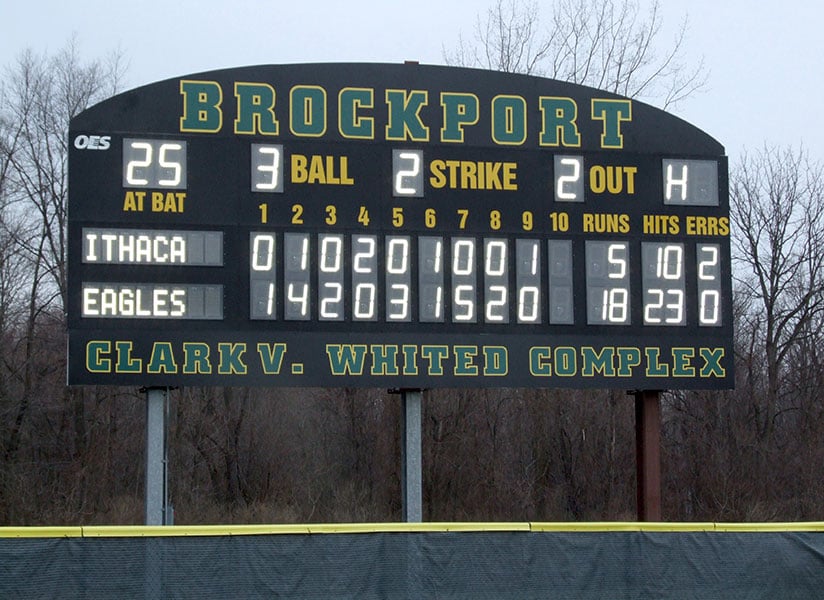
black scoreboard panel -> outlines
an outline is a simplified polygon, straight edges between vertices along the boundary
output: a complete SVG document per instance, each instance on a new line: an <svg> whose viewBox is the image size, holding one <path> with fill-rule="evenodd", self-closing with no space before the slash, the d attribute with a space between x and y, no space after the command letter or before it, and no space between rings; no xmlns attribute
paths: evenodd
<svg viewBox="0 0 824 600"><path fill-rule="evenodd" d="M721 145L689 124L647 105L592 89L544 79L464 69L410 65L339 65L251 66L188 76L129 91L87 110L72 121L70 135L69 384L432 387L606 387L640 389L732 387L733 370L727 163Z"/></svg>

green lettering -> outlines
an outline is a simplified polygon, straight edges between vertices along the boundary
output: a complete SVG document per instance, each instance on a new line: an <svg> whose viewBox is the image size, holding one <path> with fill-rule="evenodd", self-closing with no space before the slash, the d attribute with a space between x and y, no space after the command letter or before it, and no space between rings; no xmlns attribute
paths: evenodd
<svg viewBox="0 0 824 600"><path fill-rule="evenodd" d="M601 148L623 148L623 136L621 132L621 122L632 121L632 104L630 99L601 99L593 98L591 101L593 120L603 120L603 128L601 138Z"/></svg>
<svg viewBox="0 0 824 600"><path fill-rule="evenodd" d="M402 141L406 140L424 142L429 140L429 128L423 124L419 113L422 107L428 103L428 92L419 90L408 91L404 90L395 90L387 89L386 94L386 100L388 107L388 123L386 127L386 139Z"/></svg>
<svg viewBox="0 0 824 600"><path fill-rule="evenodd" d="M117 361L115 368L116 373L141 373L142 369L142 360L132 357L131 353L133 345L131 341L116 341L115 346Z"/></svg>
<svg viewBox="0 0 824 600"><path fill-rule="evenodd" d="M370 348L372 355L372 362L371 375L398 375L397 359L398 349L397 345L372 345Z"/></svg>
<svg viewBox="0 0 824 600"><path fill-rule="evenodd" d="M496 346L483 346L482 349L484 356L484 370L483 374L486 376L505 376L508 372L508 356L506 347Z"/></svg>
<svg viewBox="0 0 824 600"><path fill-rule="evenodd" d="M660 348L647 347L645 350L647 365L646 373L648 377L667 377L669 374L669 365L660 363Z"/></svg>
<svg viewBox="0 0 824 600"><path fill-rule="evenodd" d="M562 97L539 97L539 107L542 114L542 130L540 136L540 145L556 147L560 146L569 147L581 147L581 138L577 125L577 105L573 99Z"/></svg>
<svg viewBox="0 0 824 600"><path fill-rule="evenodd" d="M557 347L554 352L555 372L557 376L574 376L577 372L577 356L574 347Z"/></svg>
<svg viewBox="0 0 824 600"><path fill-rule="evenodd" d="M222 100L222 89L217 82L209 81L180 80L180 92L183 98L183 114L179 120L181 132L210 133L218 132L222 126L222 111L220 107Z"/></svg>
<svg viewBox="0 0 824 600"><path fill-rule="evenodd" d="M326 103L326 90L317 86L295 86L290 93L290 129L296 136L318 137L323 136L326 131L327 124Z"/></svg>
<svg viewBox="0 0 824 600"><path fill-rule="evenodd" d="M218 373L222 375L231 375L236 374L241 375L245 375L247 371L246 364L243 362L242 357L246 350L246 343L218 343L219 362L218 369Z"/></svg>
<svg viewBox="0 0 824 600"><path fill-rule="evenodd" d="M593 347L581 347L582 364L583 362L581 373L582 377L593 377L596 373L600 373L603 377L615 377L615 372L613 362L614 352L614 348L610 347L604 347L597 353Z"/></svg>
<svg viewBox="0 0 824 600"><path fill-rule="evenodd" d="M522 145L526 140L526 100L519 96L505 96L501 95L492 99L492 138L497 144L508 145Z"/></svg>
<svg viewBox="0 0 824 600"><path fill-rule="evenodd" d="M455 359L454 374L457 376L477 376L478 372L478 367L473 363L473 359L477 356L478 350L478 346L454 346Z"/></svg>
<svg viewBox="0 0 824 600"><path fill-rule="evenodd" d="M421 356L428 361L428 375L442 376L444 372L442 362L448 355L449 351L447 346L431 346L425 345L421 347Z"/></svg>
<svg viewBox="0 0 824 600"><path fill-rule="evenodd" d="M209 360L210 350L208 344L197 342L189 342L183 344L184 358L184 363L182 372L189 375L198 374L211 374L211 364Z"/></svg>
<svg viewBox="0 0 824 600"><path fill-rule="evenodd" d="M263 372L267 375L279 375L287 347L285 343L276 343L272 344L264 343L258 343L257 349L260 359Z"/></svg>
<svg viewBox="0 0 824 600"><path fill-rule="evenodd" d="M441 130L441 141L464 143L464 127L478 123L479 116L479 101L476 95L465 93L459 93L441 92L441 103L443 110L443 126Z"/></svg>
<svg viewBox="0 0 824 600"><path fill-rule="evenodd" d="M178 369L174 359L174 354L171 342L154 342L151 354L146 370L147 373L167 373L176 374Z"/></svg>
<svg viewBox="0 0 824 600"><path fill-rule="evenodd" d="M363 371L365 362L365 357L367 349L367 345L356 345L326 344L326 351L330 366L330 370L333 375L346 375L348 374L361 375Z"/></svg>
<svg viewBox="0 0 824 600"><path fill-rule="evenodd" d="M346 138L361 139L374 139L374 117L360 117L357 111L361 108L374 108L374 90L365 88L343 88L339 94L339 127L341 135Z"/></svg>
<svg viewBox="0 0 824 600"><path fill-rule="evenodd" d="M530 373L534 376L548 377L552 375L551 358L551 347L531 347L529 352L530 366Z"/></svg>
<svg viewBox="0 0 824 600"><path fill-rule="evenodd" d="M690 363L695 354L694 348L672 348L673 363L672 376L675 377L695 377L695 368Z"/></svg>
<svg viewBox="0 0 824 600"><path fill-rule="evenodd" d="M102 358L101 354L109 354L111 351L111 342L107 341L89 341L86 346L86 367L89 372L94 373L111 373L111 358Z"/></svg>
<svg viewBox="0 0 824 600"><path fill-rule="evenodd" d="M276 93L274 88L268 84L236 82L234 90L237 101L237 116L234 122L234 131L238 134L246 134L279 135L279 124L276 118L274 110L276 101Z"/></svg>
<svg viewBox="0 0 824 600"><path fill-rule="evenodd" d="M705 362L704 366L700 370L700 377L714 377L723 378L727 373L720 363L725 354L724 348L700 348L699 353L701 357Z"/></svg>
<svg viewBox="0 0 824 600"><path fill-rule="evenodd" d="M417 345L402 345L403 361L403 375L418 375L418 370L416 361L417 355Z"/></svg>
<svg viewBox="0 0 824 600"><path fill-rule="evenodd" d="M639 348L631 347L620 347L615 350L618 356L618 369L617 373L619 377L630 377L635 367L639 366L641 363L641 352Z"/></svg>

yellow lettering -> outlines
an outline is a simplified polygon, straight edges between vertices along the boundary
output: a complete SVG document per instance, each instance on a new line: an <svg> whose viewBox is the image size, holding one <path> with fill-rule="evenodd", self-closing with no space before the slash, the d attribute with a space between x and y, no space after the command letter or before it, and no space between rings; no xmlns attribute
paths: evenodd
<svg viewBox="0 0 824 600"><path fill-rule="evenodd" d="M680 233L679 216L675 215L644 215L643 220L643 230L644 234L669 234L674 235Z"/></svg>
<svg viewBox="0 0 824 600"><path fill-rule="evenodd" d="M311 184L316 183L325 184L326 182L323 166L322 157L314 154L311 158L307 183Z"/></svg>
<svg viewBox="0 0 824 600"><path fill-rule="evenodd" d="M152 212L167 212L182 213L184 209L184 204L186 192L163 192L155 191L151 193L151 200Z"/></svg>
<svg viewBox="0 0 824 600"><path fill-rule="evenodd" d="M513 162L445 160L437 159L430 162L430 184L437 189L443 188L471 190L517 190L517 163Z"/></svg>
<svg viewBox="0 0 824 600"><path fill-rule="evenodd" d="M630 229L630 222L629 215L621 213L583 213L582 228L585 233L628 233Z"/></svg>
<svg viewBox="0 0 824 600"><path fill-rule="evenodd" d="M430 164L430 170L432 174L430 178L430 184L437 189L443 188L447 182L444 170L446 166L444 160L433 160Z"/></svg>
<svg viewBox="0 0 824 600"><path fill-rule="evenodd" d="M711 236L727 236L729 233L729 221L727 217L702 216L698 215L691 215L686 217L686 231L687 235Z"/></svg>
<svg viewBox="0 0 824 600"><path fill-rule="evenodd" d="M143 210L143 202L146 192L144 191L126 191L123 206L123 212L138 212Z"/></svg>
<svg viewBox="0 0 824 600"><path fill-rule="evenodd" d="M314 155L307 156L294 153L291 157L291 183L300 183L330 185L353 185L355 181L348 171L348 156Z"/></svg>
<svg viewBox="0 0 824 600"><path fill-rule="evenodd" d="M305 183L308 178L308 173L307 168L308 160L306 156L299 154L293 154L291 157L291 179L292 183Z"/></svg>
<svg viewBox="0 0 824 600"><path fill-rule="evenodd" d="M625 192L628 194L634 194L635 190L635 176L637 172L637 167L628 167L608 165L593 165L590 169L590 188L593 192L598 194L606 192L613 194L620 194Z"/></svg>

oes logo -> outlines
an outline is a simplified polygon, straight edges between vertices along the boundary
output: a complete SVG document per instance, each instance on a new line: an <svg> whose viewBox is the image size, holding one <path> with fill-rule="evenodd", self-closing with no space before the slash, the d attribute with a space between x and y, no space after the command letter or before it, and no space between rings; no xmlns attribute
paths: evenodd
<svg viewBox="0 0 824 600"><path fill-rule="evenodd" d="M75 138L74 143L75 148L82 150L84 149L95 150L107 150L110 146L110 136L88 135L81 134Z"/></svg>

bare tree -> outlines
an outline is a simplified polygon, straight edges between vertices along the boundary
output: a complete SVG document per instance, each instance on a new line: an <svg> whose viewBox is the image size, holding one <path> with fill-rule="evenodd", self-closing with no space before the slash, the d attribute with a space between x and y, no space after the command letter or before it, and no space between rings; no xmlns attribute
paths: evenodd
<svg viewBox="0 0 824 600"><path fill-rule="evenodd" d="M819 393L824 380L820 351L824 313L824 170L802 150L765 146L762 150L744 155L731 170L730 193L735 292L733 317L737 386L735 391L670 393L667 398L665 424L667 487L674 491L669 502L671 513L685 519L748 521L815 519L820 517L822 484L814 466L824 458L821 423L824 409Z"/></svg>
<svg viewBox="0 0 824 600"><path fill-rule="evenodd" d="M67 224L67 185L68 125L71 117L117 90L122 72L120 57L114 54L110 60L83 63L74 39L54 56L39 56L30 51L22 52L16 62L6 68L0 93L0 260L0 307L2 311L3 367L6 378L0 386L0 405L4 418L0 427L0 441L7 462L14 462L27 439L35 452L38 441L29 439L36 427L57 427L60 436L70 422L73 435L70 443L64 445L77 454L84 452L87 442L84 390L70 390L63 385L65 374L63 366L65 324Z"/></svg>
<svg viewBox="0 0 824 600"><path fill-rule="evenodd" d="M543 25L537 2L525 0L497 0L484 17L478 16L472 41L459 37L457 47L451 51L444 49L444 59L449 64L544 76L599 88L629 97L642 98L668 108L703 88L708 77L702 61L688 68L684 56L687 28L686 17L670 43L661 41L663 22L657 0L643 14L638 3L628 0L555 0L547 27Z"/></svg>
<svg viewBox="0 0 824 600"><path fill-rule="evenodd" d="M7 125L4 144L9 163L9 176L13 191L5 195L6 207L29 216L32 238L19 240L31 255L35 277L45 277L44 284L52 289L41 301L46 306L55 298L65 307L66 279L65 265L66 249L68 123L71 118L89 106L115 93L122 77L122 61L116 53L108 60L83 63L76 42L72 39L65 48L52 57L35 55L31 50L24 51L7 75L8 84L3 95L3 117Z"/></svg>
<svg viewBox="0 0 824 600"><path fill-rule="evenodd" d="M809 375L788 369L788 359L801 347L808 347L814 336L820 336L819 326L824 315L824 170L820 163L812 162L805 151L765 147L762 151L744 156L731 177L731 217L735 227L733 241L738 267L735 271L737 293L751 309L743 316L745 330L749 336L748 344L755 358L762 357L763 363L750 362L747 382L751 385L763 384L756 397L764 398L757 415L761 435L771 435L777 413L786 407L786 392L796 387L797 379Z"/></svg>
<svg viewBox="0 0 824 600"><path fill-rule="evenodd" d="M8 173L11 162L11 152L8 132L10 125L2 114L0 114L0 205L5 204L5 197L7 193L6 184L8 177ZM3 95L2 90L0 87L0 99Z"/></svg>
<svg viewBox="0 0 824 600"><path fill-rule="evenodd" d="M450 65L479 67L513 73L540 74L540 65L551 50L551 39L544 39L540 37L539 29L538 6L536 2L520 2L516 0L498 0L496 5L488 9L485 21L478 16L475 27L474 41L466 41L460 34L457 47L451 51L443 50L445 61Z"/></svg>

